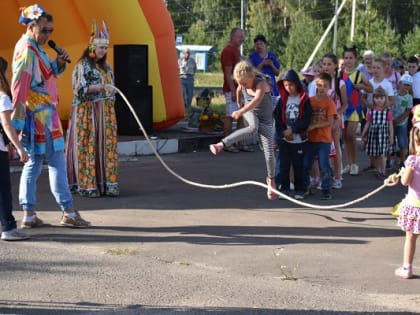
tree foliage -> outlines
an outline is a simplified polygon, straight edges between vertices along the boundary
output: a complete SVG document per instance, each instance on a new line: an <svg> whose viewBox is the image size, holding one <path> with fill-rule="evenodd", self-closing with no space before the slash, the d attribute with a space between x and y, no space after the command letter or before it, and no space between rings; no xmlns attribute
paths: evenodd
<svg viewBox="0 0 420 315"><path fill-rule="evenodd" d="M269 43L269 49L277 53L284 69L293 67L299 69L305 64L334 15L336 0L330 0L190 0L165 0L174 22L176 34L182 34L186 44L211 45L217 46L219 53L228 41L230 30L234 27L240 27L241 19L241 1L244 5L244 28L246 32L246 39L243 46L243 52L246 57L253 49L253 38L258 34L265 35ZM420 0L357 0L353 39L350 39L352 15L352 1L348 0L345 5L337 20L338 28L337 39L337 55L341 55L343 46L356 44L361 54L366 48L375 51L378 55L384 51L390 51L394 56L405 57L419 52L420 32L418 25L420 5ZM333 30L331 30L316 55L315 60L327 52L333 51ZM338 0L339 5L345 0Z"/></svg>

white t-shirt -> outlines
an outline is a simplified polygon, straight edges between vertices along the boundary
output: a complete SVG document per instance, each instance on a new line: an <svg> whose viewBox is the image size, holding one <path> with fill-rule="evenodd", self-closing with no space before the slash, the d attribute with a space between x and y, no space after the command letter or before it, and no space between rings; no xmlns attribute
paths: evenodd
<svg viewBox="0 0 420 315"><path fill-rule="evenodd" d="M413 92L413 98L415 98L420 99L420 72L417 71L412 77L413 79L413 84L412 88Z"/></svg>
<svg viewBox="0 0 420 315"><path fill-rule="evenodd" d="M388 79L384 79L380 82L376 82L375 83L374 78L373 78L368 81L372 84L374 90L380 87L386 91L388 98L395 95L393 87L391 83ZM368 93L367 96L368 94L367 101L368 99L368 104L371 105L373 104L373 93ZM388 104L390 106L394 104Z"/></svg>
<svg viewBox="0 0 420 315"><path fill-rule="evenodd" d="M11 111L13 110L13 107L10 99L8 95L1 91L0 92L0 112ZM4 137L0 136L0 150L3 151L7 152L8 150L4 143L3 138ZM1 117L0 119L0 124L1 122Z"/></svg>

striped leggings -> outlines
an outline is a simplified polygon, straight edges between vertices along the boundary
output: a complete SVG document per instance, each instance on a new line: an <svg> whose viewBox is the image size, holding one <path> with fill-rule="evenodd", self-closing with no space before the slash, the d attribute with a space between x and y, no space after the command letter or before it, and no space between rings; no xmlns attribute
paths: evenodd
<svg viewBox="0 0 420 315"><path fill-rule="evenodd" d="M267 115L267 110L262 110L258 107L250 111L246 112L243 116L245 127L234 131L233 133L222 139L224 146L228 147L240 141L243 141L258 131L259 136L263 149L267 171L267 176L273 179L275 170L275 162L273 134L273 126L271 110L271 107L269 111L269 115Z"/></svg>

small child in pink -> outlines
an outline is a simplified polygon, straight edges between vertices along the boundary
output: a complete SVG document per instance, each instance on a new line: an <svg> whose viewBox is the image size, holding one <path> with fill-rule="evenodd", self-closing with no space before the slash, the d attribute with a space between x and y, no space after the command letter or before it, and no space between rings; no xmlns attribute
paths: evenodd
<svg viewBox="0 0 420 315"><path fill-rule="evenodd" d="M416 243L417 237L420 232L420 105L413 107L413 126L410 132L409 149L409 155L405 162L405 167L401 169L399 175L394 174L389 176L388 180L395 183L398 182L398 176L400 176L402 185L408 186L408 192L401 204L399 212L398 224L406 234L403 258L403 265L395 270L395 275L406 279L413 278L412 265L416 247Z"/></svg>

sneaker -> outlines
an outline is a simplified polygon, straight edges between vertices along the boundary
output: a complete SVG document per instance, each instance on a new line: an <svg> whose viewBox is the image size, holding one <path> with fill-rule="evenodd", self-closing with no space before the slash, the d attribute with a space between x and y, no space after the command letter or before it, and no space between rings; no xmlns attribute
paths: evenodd
<svg viewBox="0 0 420 315"><path fill-rule="evenodd" d="M295 199L298 200L303 200L304 198L304 194L300 193L296 193L294 196Z"/></svg>
<svg viewBox="0 0 420 315"><path fill-rule="evenodd" d="M27 221L29 222L23 221L21 222L21 226L19 226L23 229L26 229L38 227L42 226L44 223L43 221L36 216L32 221Z"/></svg>
<svg viewBox="0 0 420 315"><path fill-rule="evenodd" d="M333 181L332 188L337 189L341 189L343 185L342 184L341 180L339 179L334 179Z"/></svg>
<svg viewBox="0 0 420 315"><path fill-rule="evenodd" d="M29 235L26 235L28 234L22 232L16 228L11 230L2 232L1 235L1 240L8 241L16 241L29 239Z"/></svg>
<svg viewBox="0 0 420 315"><path fill-rule="evenodd" d="M341 173L344 174L346 174L350 172L350 165L348 164L343 168Z"/></svg>
<svg viewBox="0 0 420 315"><path fill-rule="evenodd" d="M412 268L410 267L405 267L401 266L395 270L395 275L402 278L407 279L411 279L413 276L412 272Z"/></svg>
<svg viewBox="0 0 420 315"><path fill-rule="evenodd" d="M63 214L60 224L60 225L70 227L74 227L79 228L86 227L90 226L90 222L89 222L85 220L80 216L78 212L76 212L76 217L72 218L70 218Z"/></svg>
<svg viewBox="0 0 420 315"><path fill-rule="evenodd" d="M225 147L222 149L226 152L233 153L239 153L240 151L237 147L233 146L228 146L230 147Z"/></svg>
<svg viewBox="0 0 420 315"><path fill-rule="evenodd" d="M209 147L210 150L213 155L216 155L221 152L223 148L223 144L221 143L217 143L215 144L211 144Z"/></svg>
<svg viewBox="0 0 420 315"><path fill-rule="evenodd" d="M331 193L322 193L321 198L319 199L324 200L331 200L332 198L332 197Z"/></svg>
<svg viewBox="0 0 420 315"><path fill-rule="evenodd" d="M359 168L357 164L352 164L350 167L350 169L349 174L355 176L353 175L358 175L359 173Z"/></svg>

